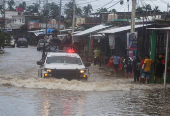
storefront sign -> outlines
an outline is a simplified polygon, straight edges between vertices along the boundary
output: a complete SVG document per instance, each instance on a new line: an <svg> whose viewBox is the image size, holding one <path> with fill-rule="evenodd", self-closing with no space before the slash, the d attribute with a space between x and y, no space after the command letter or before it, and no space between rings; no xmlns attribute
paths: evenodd
<svg viewBox="0 0 170 116"><path fill-rule="evenodd" d="M137 32L133 32L135 33L128 33L127 36L127 49L137 49Z"/></svg>
<svg viewBox="0 0 170 116"><path fill-rule="evenodd" d="M115 35L109 35L109 43L110 49L115 49Z"/></svg>
<svg viewBox="0 0 170 116"><path fill-rule="evenodd" d="M7 31L12 31L12 29L7 29Z"/></svg>

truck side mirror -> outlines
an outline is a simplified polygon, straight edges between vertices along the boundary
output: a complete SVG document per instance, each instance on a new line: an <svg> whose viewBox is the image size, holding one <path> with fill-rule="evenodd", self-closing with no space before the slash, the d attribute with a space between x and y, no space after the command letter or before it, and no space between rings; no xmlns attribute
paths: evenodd
<svg viewBox="0 0 170 116"><path fill-rule="evenodd" d="M43 65L43 62L41 61L37 61L37 65Z"/></svg>

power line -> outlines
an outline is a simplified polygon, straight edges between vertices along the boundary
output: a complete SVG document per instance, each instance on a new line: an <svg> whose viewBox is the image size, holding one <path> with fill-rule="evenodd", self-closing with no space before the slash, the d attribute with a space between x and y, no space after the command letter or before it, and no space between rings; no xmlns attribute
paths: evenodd
<svg viewBox="0 0 170 116"><path fill-rule="evenodd" d="M92 1L84 3L77 4L77 5L90 3L95 2L100 0L95 0L93 1Z"/></svg>
<svg viewBox="0 0 170 116"><path fill-rule="evenodd" d="M154 1L150 0L155 6L157 6L152 2Z"/></svg>
<svg viewBox="0 0 170 116"><path fill-rule="evenodd" d="M108 5L109 4L115 0L111 0L111 1L103 6L101 7L104 7Z"/></svg>
<svg viewBox="0 0 170 116"><path fill-rule="evenodd" d="M161 0L163 3L168 4L168 2Z"/></svg>
<svg viewBox="0 0 170 116"><path fill-rule="evenodd" d="M103 6L95 9L93 10L98 10L102 8L103 8ZM104 7L106 5L105 3ZM107 2L107 4L108 4L108 3ZM107 8L106 7L106 9L107 9Z"/></svg>
<svg viewBox="0 0 170 116"><path fill-rule="evenodd" d="M108 8L106 9L108 9L118 4L120 1L118 1L118 2Z"/></svg>

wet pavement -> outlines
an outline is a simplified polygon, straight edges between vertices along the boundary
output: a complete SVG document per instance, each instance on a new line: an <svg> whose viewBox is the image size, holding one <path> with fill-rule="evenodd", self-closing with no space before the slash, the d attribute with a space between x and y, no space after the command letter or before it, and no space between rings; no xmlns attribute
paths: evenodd
<svg viewBox="0 0 170 116"><path fill-rule="evenodd" d="M123 77L115 77L111 75L109 69L104 69L97 66L90 66L90 76L87 81L78 81L76 80L68 81L64 79L44 79L38 77L38 70L39 66L35 62L41 59L41 52L37 51L36 47L30 46L27 48L5 48L5 53L0 55L0 115L5 116L66 116L116 116L145 116L149 115L158 116L168 116L170 113L169 109L170 103L169 101L170 97L170 89L165 92L163 90L163 85L157 84L145 84L133 83L131 78L127 79ZM169 88L170 88L168 84L167 86Z"/></svg>

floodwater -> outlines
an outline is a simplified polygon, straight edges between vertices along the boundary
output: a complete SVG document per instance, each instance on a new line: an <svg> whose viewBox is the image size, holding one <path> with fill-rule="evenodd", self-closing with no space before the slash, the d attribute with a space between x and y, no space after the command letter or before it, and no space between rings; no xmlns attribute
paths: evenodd
<svg viewBox="0 0 170 116"><path fill-rule="evenodd" d="M163 91L163 85L157 84L145 84L133 83L131 78L129 79L119 77L107 76L108 72L100 69L96 66L90 66L90 76L87 81L78 81L76 80L68 81L64 79L44 79L38 77L38 70L39 66L35 62L41 59L41 52L37 51L35 47L30 46L27 48L5 48L5 53L0 55L0 115L3 116L66 116L64 115L71 116L147 116L151 115L156 116L168 116L170 113L169 106L170 108L170 85L167 85L168 88L166 92Z"/></svg>

